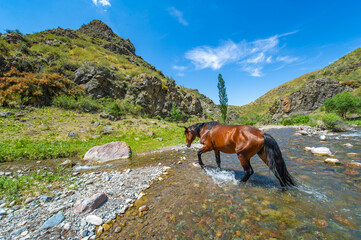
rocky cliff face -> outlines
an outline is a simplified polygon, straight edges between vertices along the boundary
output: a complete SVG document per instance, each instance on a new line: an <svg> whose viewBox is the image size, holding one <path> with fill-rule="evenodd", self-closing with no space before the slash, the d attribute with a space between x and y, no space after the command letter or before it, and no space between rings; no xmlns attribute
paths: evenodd
<svg viewBox="0 0 361 240"><path fill-rule="evenodd" d="M0 45L0 76L14 67L23 72L35 72L58 73L84 87L87 94L96 99L107 97L111 98L124 99L132 103L142 106L144 113L153 116L170 117L173 105L180 109L186 117L196 116L201 117L209 113L215 115L218 111L216 105L209 99L195 90L184 88L176 85L174 80L164 76L162 72L135 54L135 48L129 39L124 39L116 35L109 26L98 20L93 21L77 30L57 28L34 34L24 36L20 33L1 34Z"/></svg>
<svg viewBox="0 0 361 240"><path fill-rule="evenodd" d="M273 104L269 110L271 115L273 119L279 119L285 117L301 114L307 114L313 111L322 106L325 100L334 96L335 95L344 91L352 91L352 88L345 84L340 84L338 81L327 78L321 78L312 81L305 85L302 89L284 97Z"/></svg>

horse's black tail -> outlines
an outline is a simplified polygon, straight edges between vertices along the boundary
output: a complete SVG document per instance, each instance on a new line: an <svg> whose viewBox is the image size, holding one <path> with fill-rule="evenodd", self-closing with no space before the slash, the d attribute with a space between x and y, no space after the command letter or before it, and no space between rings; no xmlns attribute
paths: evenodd
<svg viewBox="0 0 361 240"><path fill-rule="evenodd" d="M275 139L270 135L266 133L264 133L264 149L267 155L268 164L270 169L274 174L278 180L279 180L282 187L289 186L296 186L295 180L292 177L288 171L286 167L286 165L279 147Z"/></svg>

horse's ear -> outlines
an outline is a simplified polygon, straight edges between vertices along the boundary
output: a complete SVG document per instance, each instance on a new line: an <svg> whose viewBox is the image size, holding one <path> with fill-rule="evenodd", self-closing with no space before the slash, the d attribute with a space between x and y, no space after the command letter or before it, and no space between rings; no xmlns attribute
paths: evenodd
<svg viewBox="0 0 361 240"><path fill-rule="evenodd" d="M185 132L188 132L188 128L184 126L185 130Z"/></svg>

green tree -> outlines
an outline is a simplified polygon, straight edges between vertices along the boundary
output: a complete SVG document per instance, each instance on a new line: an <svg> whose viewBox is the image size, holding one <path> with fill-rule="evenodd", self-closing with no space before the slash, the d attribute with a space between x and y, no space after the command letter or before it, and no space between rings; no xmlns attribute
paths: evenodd
<svg viewBox="0 0 361 240"><path fill-rule="evenodd" d="M225 81L223 79L221 74L219 74L218 79L218 85L217 85L219 92L219 101L220 105L219 105L223 122L226 123L227 123L227 115L228 103L228 99L226 91Z"/></svg>
<svg viewBox="0 0 361 240"><path fill-rule="evenodd" d="M347 117L347 113L352 113L357 111L361 106L360 102L360 98L355 96L352 96L350 92L346 91L339 94L337 94L333 97L328 99L324 102L324 105L326 112L334 112L336 113L344 119L348 118Z"/></svg>

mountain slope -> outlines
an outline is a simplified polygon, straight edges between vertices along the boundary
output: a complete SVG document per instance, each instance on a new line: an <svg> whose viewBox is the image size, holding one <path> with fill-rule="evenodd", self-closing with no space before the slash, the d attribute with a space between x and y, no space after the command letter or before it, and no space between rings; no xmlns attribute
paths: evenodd
<svg viewBox="0 0 361 240"><path fill-rule="evenodd" d="M176 85L174 80L163 75L163 73L134 53L135 48L129 39L124 39L116 35L107 25L100 21L94 20L88 24L76 30L58 28L24 36L20 33L15 31L0 35L0 77L14 67L22 72L45 74L51 74L55 73L73 81L84 88L87 94L96 99L103 98L117 98L142 107L143 113L152 116L168 117L171 113L172 108L176 107L188 117L195 116L201 117L217 111L214 103L196 90L186 88Z"/></svg>
<svg viewBox="0 0 361 240"><path fill-rule="evenodd" d="M361 80L361 48L360 48L344 56L330 65L320 70L308 73L293 80L285 83L271 90L253 102L249 104L242 106L235 111L241 116L245 116L250 113L257 113L263 115L270 115L277 119L290 115L307 113L312 111L321 106L324 100L338 93L346 90L349 91L360 92ZM324 96L318 99L318 96L322 95L322 91Z"/></svg>

